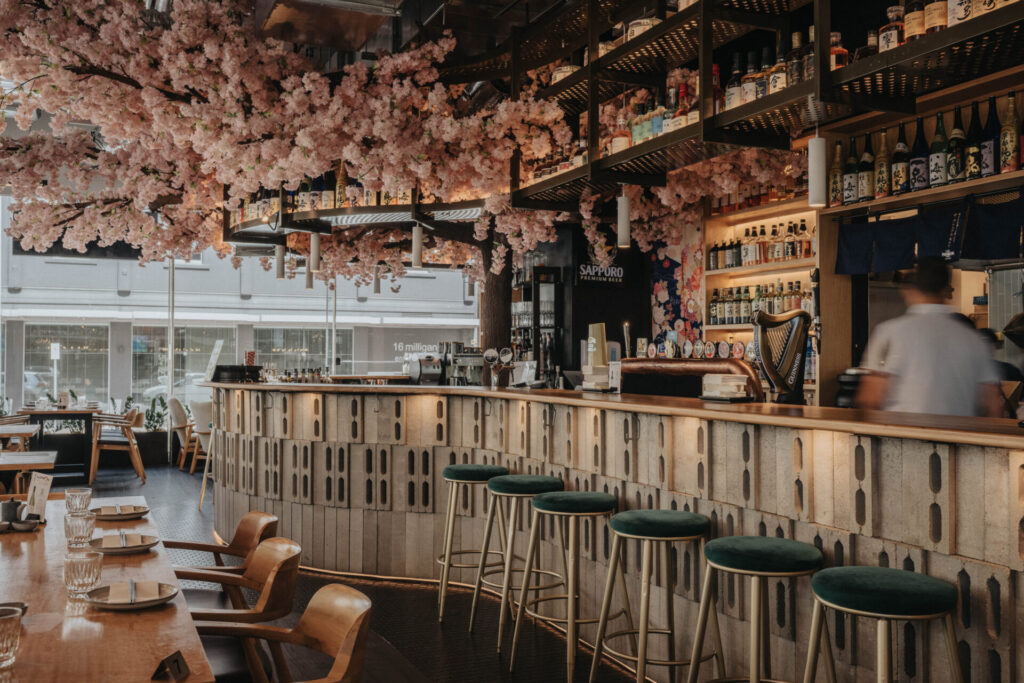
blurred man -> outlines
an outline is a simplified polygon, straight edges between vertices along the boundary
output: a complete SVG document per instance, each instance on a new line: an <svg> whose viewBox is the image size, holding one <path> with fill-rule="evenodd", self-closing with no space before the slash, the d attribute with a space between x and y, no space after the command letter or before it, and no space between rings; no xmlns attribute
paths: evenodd
<svg viewBox="0 0 1024 683"><path fill-rule="evenodd" d="M865 352L861 366L871 372L863 378L858 390L857 402L860 407L905 412L969 416L1002 416L1003 400L999 388L999 375L990 351L979 334L955 319L953 310L945 303L952 295L949 267L940 259L924 258L918 264L912 280L900 289L907 307L906 314L877 326Z"/></svg>
<svg viewBox="0 0 1024 683"><path fill-rule="evenodd" d="M1008 362L995 359L995 361L1001 381L1016 382L1024 382L1024 376L1019 367ZM1002 340L996 332L990 328L981 328L978 331L986 342L991 352L994 354L1003 348L1003 344Z"/></svg>

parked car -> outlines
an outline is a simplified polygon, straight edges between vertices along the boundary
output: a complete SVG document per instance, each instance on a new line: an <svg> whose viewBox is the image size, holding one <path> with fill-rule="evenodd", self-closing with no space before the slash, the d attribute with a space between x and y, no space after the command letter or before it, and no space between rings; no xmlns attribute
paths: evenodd
<svg viewBox="0 0 1024 683"><path fill-rule="evenodd" d="M173 394L187 406L192 401L208 401L211 397L211 388L198 386L198 383L204 381L205 376L202 372L187 373L183 378L175 382L173 388ZM157 379L162 383L148 388L142 392L142 399L144 403L144 407L149 405L153 398L160 396L167 398L167 376L161 376Z"/></svg>

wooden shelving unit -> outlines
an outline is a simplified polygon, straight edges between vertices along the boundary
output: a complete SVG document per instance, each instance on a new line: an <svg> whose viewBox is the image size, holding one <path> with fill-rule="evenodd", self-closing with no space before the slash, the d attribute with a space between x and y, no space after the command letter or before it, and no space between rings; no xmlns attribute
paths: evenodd
<svg viewBox="0 0 1024 683"><path fill-rule="evenodd" d="M727 278L731 279L747 277L756 275L765 276L788 274L795 272L811 270L818 265L815 258L807 259L794 259L786 261L779 261L725 269L707 270L704 275L706 280L717 278Z"/></svg>

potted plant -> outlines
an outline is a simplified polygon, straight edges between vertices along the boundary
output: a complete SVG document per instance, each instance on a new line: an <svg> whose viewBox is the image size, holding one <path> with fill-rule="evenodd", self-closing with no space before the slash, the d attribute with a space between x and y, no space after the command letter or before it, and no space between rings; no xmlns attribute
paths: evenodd
<svg viewBox="0 0 1024 683"><path fill-rule="evenodd" d="M145 412L144 423L142 429L134 429L142 460L145 466L156 465L166 465L168 461L167 426L168 404L163 396L158 396L153 398ZM131 396L125 400L126 410L130 409Z"/></svg>

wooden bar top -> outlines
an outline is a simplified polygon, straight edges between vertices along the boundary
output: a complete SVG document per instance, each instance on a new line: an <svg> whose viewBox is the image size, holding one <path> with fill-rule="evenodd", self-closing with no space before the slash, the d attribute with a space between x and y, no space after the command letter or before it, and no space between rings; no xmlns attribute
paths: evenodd
<svg viewBox="0 0 1024 683"><path fill-rule="evenodd" d="M21 644L12 673L15 681L95 681L136 683L149 680L162 659L180 649L192 673L186 680L192 683L208 683L215 680L182 594L165 606L132 612L117 612L94 609L81 602L69 601L62 577L66 543L63 522L65 500L49 500L46 510L47 522L38 532L0 534L0 602L23 601L29 605L23 621ZM160 543L146 554L104 557L100 586L132 579L178 584L165 548ZM148 517L132 522L96 522L97 534L122 530L158 536L156 526ZM91 506L123 504L146 505L144 497L95 498Z"/></svg>
<svg viewBox="0 0 1024 683"><path fill-rule="evenodd" d="M727 404L688 398L559 390L500 389L466 387L403 385L373 386L287 383L202 383L203 386L233 390L272 391L338 394L440 395L540 401L547 403L734 422L780 426L802 429L820 429L877 436L1017 449L1024 449L1024 431L1014 419L928 415L829 407L795 406L766 403Z"/></svg>

